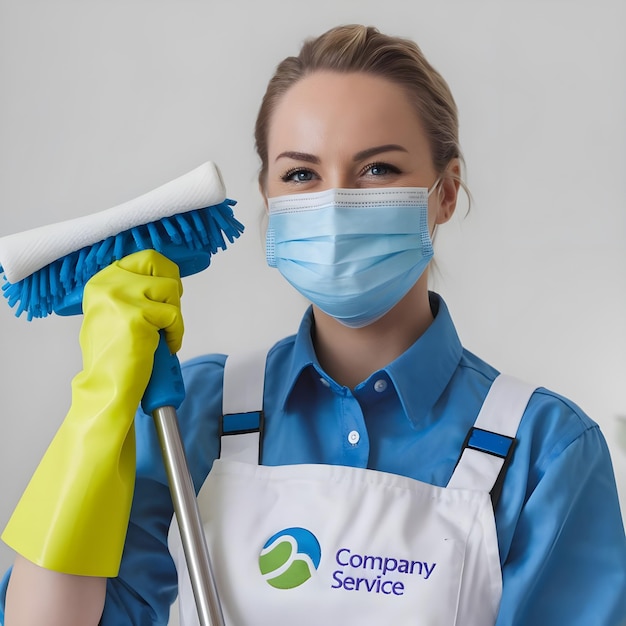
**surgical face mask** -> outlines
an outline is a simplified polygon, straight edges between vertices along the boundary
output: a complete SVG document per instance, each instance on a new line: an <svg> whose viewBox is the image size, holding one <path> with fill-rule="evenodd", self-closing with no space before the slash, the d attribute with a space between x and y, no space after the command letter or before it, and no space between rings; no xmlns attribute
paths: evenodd
<svg viewBox="0 0 626 626"><path fill-rule="evenodd" d="M334 189L321 192L297 194L268 198L269 221L266 239L266 256L268 265L277 268L289 283L320 309L347 326L357 328L370 324L383 316L398 303L421 276L433 255L432 243L428 226L428 198L437 183L429 190L425 188Z"/></svg>

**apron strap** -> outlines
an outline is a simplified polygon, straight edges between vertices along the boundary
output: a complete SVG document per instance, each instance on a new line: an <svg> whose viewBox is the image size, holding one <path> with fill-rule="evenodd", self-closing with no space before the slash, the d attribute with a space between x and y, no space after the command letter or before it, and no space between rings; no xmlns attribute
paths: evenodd
<svg viewBox="0 0 626 626"><path fill-rule="evenodd" d="M507 466L511 459L516 441L515 436L529 400L536 387L508 375L499 375L493 382L473 427L469 430L456 466L447 487L458 489L477 489L490 492L494 509L499 498Z"/></svg>
<svg viewBox="0 0 626 626"><path fill-rule="evenodd" d="M264 421L263 412L263 395L267 349L227 356L224 372L222 414L220 421L220 458L255 464L260 463Z"/></svg>

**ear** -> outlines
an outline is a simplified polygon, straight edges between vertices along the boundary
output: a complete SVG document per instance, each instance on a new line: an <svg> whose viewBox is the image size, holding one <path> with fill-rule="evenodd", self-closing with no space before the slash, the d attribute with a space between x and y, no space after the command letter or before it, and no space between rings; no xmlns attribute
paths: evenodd
<svg viewBox="0 0 626 626"><path fill-rule="evenodd" d="M438 198L439 204L435 224L442 224L446 222L453 216L457 203L458 193L460 186L460 178L461 170L459 158L454 158L449 163L442 175L441 181L436 193Z"/></svg>

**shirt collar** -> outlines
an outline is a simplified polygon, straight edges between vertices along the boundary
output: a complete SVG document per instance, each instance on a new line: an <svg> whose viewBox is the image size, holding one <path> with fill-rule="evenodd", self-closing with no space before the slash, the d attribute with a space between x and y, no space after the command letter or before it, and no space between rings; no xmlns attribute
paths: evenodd
<svg viewBox="0 0 626 626"><path fill-rule="evenodd" d="M309 306L306 311L303 317L296 335L293 349L291 366L286 379L281 400L281 406L286 406L288 400L300 376L305 369L310 366L315 367L319 372L323 372L315 354L312 339L312 331L314 322L312 306Z"/></svg>
<svg viewBox="0 0 626 626"><path fill-rule="evenodd" d="M458 365L462 355L462 347L446 305L440 295L430 292L430 303L434 318L430 326L410 348L383 369L392 381L407 417L415 427L424 427L426 418L432 407L446 388ZM305 369L312 366L316 369L319 375L331 381L318 362L311 338L313 323L312 307L308 307L295 338L292 363L285 383L281 406L285 406L298 380ZM379 372L374 372L371 377L379 376Z"/></svg>
<svg viewBox="0 0 626 626"><path fill-rule="evenodd" d="M395 387L405 412L414 427L422 428L427 425L426 420L432 408L447 387L462 357L463 348L444 300L439 295L430 292L430 303L434 318L433 322L411 347L385 368Z"/></svg>

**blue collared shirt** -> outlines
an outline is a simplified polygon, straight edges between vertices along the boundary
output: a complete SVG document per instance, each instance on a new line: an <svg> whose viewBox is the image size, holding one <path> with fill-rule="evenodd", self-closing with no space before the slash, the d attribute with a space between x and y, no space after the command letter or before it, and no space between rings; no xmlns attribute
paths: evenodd
<svg viewBox="0 0 626 626"><path fill-rule="evenodd" d="M452 474L466 436L498 371L464 349L461 344L444 301L431 293L431 305L436 318L423 335L405 353L352 390L338 384L323 371L316 357L311 338L313 318L309 309L296 335L280 341L269 351L264 394L265 430L262 462L267 465L307 463L339 464L390 472L444 487ZM618 626L626 621L626 543L612 467L606 443L597 425L570 401L540 387L532 396L518 431L518 440L495 514L503 578L503 596L497 626L589 625ZM167 549L167 533L172 514L172 505L152 419L140 412L137 417L137 481L126 546L119 577L110 580L102 625L141 624L166 624L170 605L176 597L176 573ZM201 487L218 452L218 424L221 411L224 355L208 355L191 360L183 366L187 396L178 413L196 491Z"/></svg>

